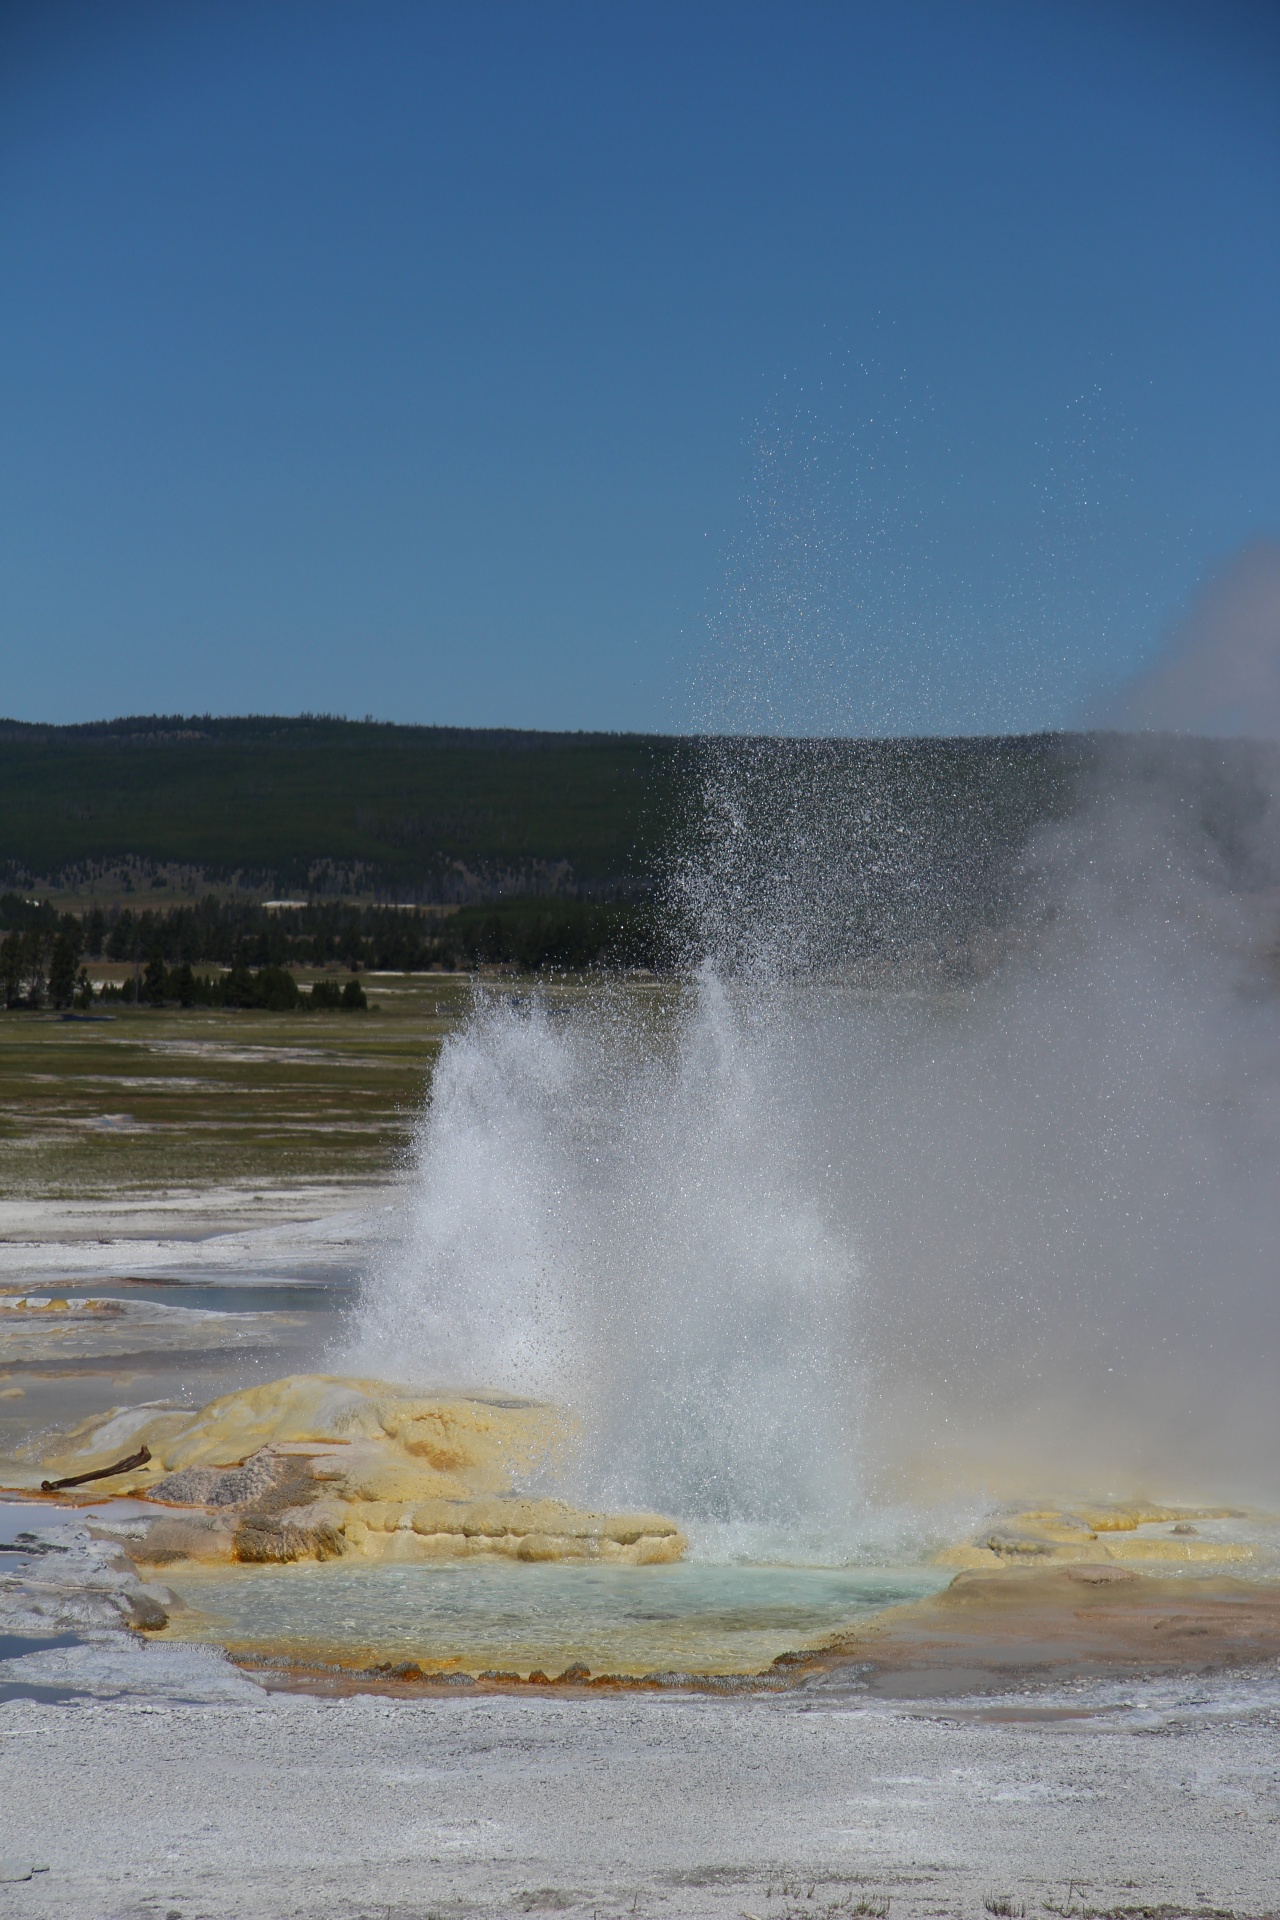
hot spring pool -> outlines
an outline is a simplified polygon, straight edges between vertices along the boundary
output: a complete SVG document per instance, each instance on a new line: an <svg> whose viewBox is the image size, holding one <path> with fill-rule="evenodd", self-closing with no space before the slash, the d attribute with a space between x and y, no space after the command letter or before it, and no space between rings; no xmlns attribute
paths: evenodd
<svg viewBox="0 0 1280 1920"><path fill-rule="evenodd" d="M875 1611L936 1592L951 1576L936 1568L847 1568L681 1564L640 1568L490 1563L357 1567L333 1563L176 1573L168 1582L188 1606L173 1616L169 1636L221 1644L233 1652L272 1655L296 1663L331 1662L354 1667L414 1661L427 1673L557 1674L580 1662L597 1675L667 1673L746 1675L762 1672L781 1652L811 1648Z"/></svg>

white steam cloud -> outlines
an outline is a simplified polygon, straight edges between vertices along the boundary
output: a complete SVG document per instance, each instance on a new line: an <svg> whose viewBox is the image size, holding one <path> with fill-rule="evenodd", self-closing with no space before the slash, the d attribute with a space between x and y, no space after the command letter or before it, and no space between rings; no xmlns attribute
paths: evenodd
<svg viewBox="0 0 1280 1920"><path fill-rule="evenodd" d="M1161 651L1123 690L1108 717L1123 728L1280 739L1280 541L1260 536L1245 545L1212 574L1197 595L1185 619L1174 629Z"/></svg>

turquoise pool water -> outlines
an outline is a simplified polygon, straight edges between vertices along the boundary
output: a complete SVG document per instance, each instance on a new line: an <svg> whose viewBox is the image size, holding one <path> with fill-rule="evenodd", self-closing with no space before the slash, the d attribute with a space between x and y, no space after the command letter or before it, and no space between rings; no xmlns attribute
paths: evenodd
<svg viewBox="0 0 1280 1920"><path fill-rule="evenodd" d="M595 1674L756 1674L784 1652L811 1648L875 1611L937 1591L951 1576L935 1568L825 1568L697 1564L636 1568L502 1563L350 1567L335 1563L178 1573L169 1582L191 1609L174 1615L171 1634L295 1661L339 1662L344 1665L415 1662L426 1672L557 1674L576 1663Z"/></svg>

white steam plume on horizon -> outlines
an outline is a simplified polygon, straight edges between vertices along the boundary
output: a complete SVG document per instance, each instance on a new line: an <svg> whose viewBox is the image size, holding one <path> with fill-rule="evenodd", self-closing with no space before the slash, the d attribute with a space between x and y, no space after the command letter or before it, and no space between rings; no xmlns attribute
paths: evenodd
<svg viewBox="0 0 1280 1920"><path fill-rule="evenodd" d="M1099 712L1098 719L1121 728L1280 740L1280 541L1259 534L1212 570L1199 588L1185 616L1173 628L1159 650Z"/></svg>

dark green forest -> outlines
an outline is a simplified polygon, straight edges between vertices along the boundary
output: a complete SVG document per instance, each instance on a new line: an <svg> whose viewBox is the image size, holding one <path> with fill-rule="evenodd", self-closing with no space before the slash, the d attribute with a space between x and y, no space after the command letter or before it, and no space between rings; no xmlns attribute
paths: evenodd
<svg viewBox="0 0 1280 1920"><path fill-rule="evenodd" d="M66 728L0 722L0 881L22 891L80 889L120 867L218 885L234 881L250 892L460 903L521 893L612 898L642 886L670 832L687 744L670 738L456 730L305 717L295 719L146 717Z"/></svg>
<svg viewBox="0 0 1280 1920"><path fill-rule="evenodd" d="M531 971L623 967L665 971L691 956L673 876L690 863L721 875L717 904L702 929L731 954L735 918L804 885L824 906L804 959L823 965L931 946L945 966L979 928L1006 925L1029 897L1025 853L1037 829L1108 798L1159 813L1169 832L1208 852L1230 885L1256 889L1273 881L1261 824L1275 817L1278 753L1258 743L1092 735L865 741L720 740L456 731L302 717L296 720L148 718L61 729L0 722L0 994L6 1006L69 1005L87 961L130 962L134 996L244 1006L292 995L289 967L414 971L500 965Z"/></svg>

